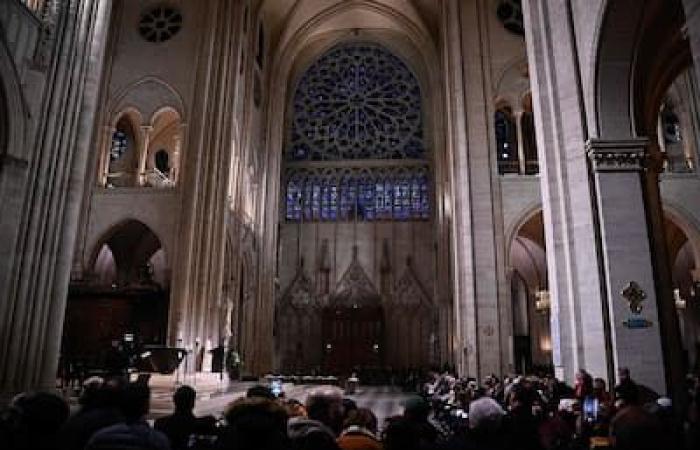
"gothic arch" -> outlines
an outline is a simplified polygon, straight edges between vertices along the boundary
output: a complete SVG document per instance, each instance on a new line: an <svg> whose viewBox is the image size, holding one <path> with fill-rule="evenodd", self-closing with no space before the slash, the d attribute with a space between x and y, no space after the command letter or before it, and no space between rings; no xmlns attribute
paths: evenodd
<svg viewBox="0 0 700 450"><path fill-rule="evenodd" d="M690 50L681 33L682 19L671 11L684 11L679 0L673 0L674 4L657 0L648 0L642 8L637 0L609 0L605 6L597 43L595 84L595 134L607 139L655 135L656 112L668 87L676 76L690 64Z"/></svg>
<svg viewBox="0 0 700 450"><path fill-rule="evenodd" d="M182 97L176 89L166 82L155 76L146 76L126 86L115 94L112 99L108 108L108 116L113 117L117 111L123 110L129 108L134 108L141 111L142 116L152 118L156 116L158 112L166 108L173 109L180 117L182 121L185 121L185 107Z"/></svg>
<svg viewBox="0 0 700 450"><path fill-rule="evenodd" d="M691 246L693 254L696 264L700 264L700 226L694 216L678 205L672 204L668 201L664 201L664 216L669 220L685 234Z"/></svg>
<svg viewBox="0 0 700 450"><path fill-rule="evenodd" d="M510 250L510 245L517 235L521 227L539 213L543 212L543 207L541 202L538 200L523 207L516 217L517 219L506 225L505 233L506 239L506 254L509 254Z"/></svg>
<svg viewBox="0 0 700 450"><path fill-rule="evenodd" d="M86 247L92 249L88 255L88 258L85 262L85 267L91 270L95 265L99 254L103 246L113 238L118 232L131 224L139 224L151 233L157 239L159 246L166 255L166 261L170 253L163 239L158 234L153 227L148 225L145 221L135 218L125 218L106 227L102 230L93 234L96 236L91 244L90 242Z"/></svg>

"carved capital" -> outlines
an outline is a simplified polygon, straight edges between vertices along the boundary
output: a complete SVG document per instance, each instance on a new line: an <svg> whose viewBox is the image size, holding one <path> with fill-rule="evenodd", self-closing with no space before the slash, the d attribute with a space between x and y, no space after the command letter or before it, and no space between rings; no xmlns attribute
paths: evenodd
<svg viewBox="0 0 700 450"><path fill-rule="evenodd" d="M646 149L649 141L645 138L633 138L635 139L616 140L590 139L586 144L587 154L591 161L593 169L597 172L617 172L640 171L645 169L648 156Z"/></svg>

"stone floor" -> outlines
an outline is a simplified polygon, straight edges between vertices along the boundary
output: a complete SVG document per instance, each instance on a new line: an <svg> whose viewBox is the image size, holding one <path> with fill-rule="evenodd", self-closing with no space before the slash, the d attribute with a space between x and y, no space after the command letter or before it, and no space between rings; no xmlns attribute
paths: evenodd
<svg viewBox="0 0 700 450"><path fill-rule="evenodd" d="M229 403L243 396L248 388L257 383L251 382L236 382L229 384L226 379L220 380L218 375L206 374L198 374L196 378L190 374L183 382L197 389L198 396L195 410L198 415L211 414L220 418L223 411ZM385 418L402 412L402 404L411 394L402 393L399 389L387 386L360 386L356 394L348 396L357 402L360 407L370 408L377 416L381 425ZM161 376L154 376L149 383L152 391L151 412L149 418L154 419L172 412L172 394L177 386L176 381L173 377ZM285 384L284 389L286 397L304 401L310 391L318 386Z"/></svg>

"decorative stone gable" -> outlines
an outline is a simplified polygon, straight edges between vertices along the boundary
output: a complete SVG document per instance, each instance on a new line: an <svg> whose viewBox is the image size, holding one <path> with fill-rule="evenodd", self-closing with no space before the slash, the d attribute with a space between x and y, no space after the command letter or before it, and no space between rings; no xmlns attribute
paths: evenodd
<svg viewBox="0 0 700 450"><path fill-rule="evenodd" d="M303 260L299 264L295 277L292 281L287 289L282 296L281 301L281 306L291 306L295 308L306 308L318 306L313 294L313 283L311 279L306 273Z"/></svg>
<svg viewBox="0 0 700 450"><path fill-rule="evenodd" d="M427 307L431 306L430 298L427 294L426 291L416 275L412 265L412 261L410 257L406 260L406 266L401 276L395 285L392 306L401 306L414 308Z"/></svg>
<svg viewBox="0 0 700 450"><path fill-rule="evenodd" d="M359 262L357 248L356 245L353 249L353 258L351 263L341 278L331 298L331 306L349 307L378 306L380 302L380 296L376 288L367 274Z"/></svg>

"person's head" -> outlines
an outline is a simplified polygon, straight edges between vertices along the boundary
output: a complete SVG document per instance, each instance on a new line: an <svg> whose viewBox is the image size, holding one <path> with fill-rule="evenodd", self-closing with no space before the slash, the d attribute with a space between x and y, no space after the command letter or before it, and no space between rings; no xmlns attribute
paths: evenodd
<svg viewBox="0 0 700 450"><path fill-rule="evenodd" d="M175 410L179 412L186 412L191 411L194 409L196 398L196 391L190 386L185 385L178 388L173 395L173 402L175 406Z"/></svg>
<svg viewBox="0 0 700 450"><path fill-rule="evenodd" d="M429 403L422 398L417 396L408 399L404 404L404 417L409 420L414 421L426 421L430 413L430 407Z"/></svg>
<svg viewBox="0 0 700 450"><path fill-rule="evenodd" d="M66 402L60 397L54 394L45 392L34 392L15 397L10 407L17 412L18 424L30 439L41 437L49 437L57 433L59 429L68 418L70 411Z"/></svg>
<svg viewBox="0 0 700 450"><path fill-rule="evenodd" d="M596 393L602 393L606 392L606 382L601 378L595 378L593 381L593 388Z"/></svg>
<svg viewBox="0 0 700 450"><path fill-rule="evenodd" d="M290 418L295 417L307 417L307 413L305 408L303 404L299 401L295 399L287 399L282 403L287 413Z"/></svg>
<svg viewBox="0 0 700 450"><path fill-rule="evenodd" d="M149 411L150 401L150 390L148 386L142 383L129 383L124 389L122 395L121 410L127 422L134 422L143 419Z"/></svg>
<svg viewBox="0 0 700 450"><path fill-rule="evenodd" d="M639 400L639 389L635 384L631 383L618 384L615 388L615 398L616 406L621 407L638 404Z"/></svg>
<svg viewBox="0 0 700 450"><path fill-rule="evenodd" d="M625 382L631 380L629 368L625 367L620 367L618 370L618 378L620 383Z"/></svg>
<svg viewBox="0 0 700 450"><path fill-rule="evenodd" d="M269 387L262 385L256 385L249 388L246 393L246 398L262 398L270 400L275 400L275 395Z"/></svg>
<svg viewBox="0 0 700 450"><path fill-rule="evenodd" d="M306 402L306 406L307 414L310 419L319 421L327 426L337 434L342 430L343 410L343 402L342 391L338 388L329 386L315 389L309 393Z"/></svg>
<svg viewBox="0 0 700 450"><path fill-rule="evenodd" d="M503 417L505 413L499 404L491 398L487 397L483 397L470 403L469 410L469 428L477 433L488 434L493 434L500 431Z"/></svg>
<svg viewBox="0 0 700 450"><path fill-rule="evenodd" d="M355 401L350 398L345 397L342 401L343 408L344 412L344 418L347 418L350 413L358 409L358 407Z"/></svg>
<svg viewBox="0 0 700 450"><path fill-rule="evenodd" d="M288 416L284 408L275 401L259 397L252 397L238 399L229 405L225 412L226 428L222 438L224 444L221 448L235 448L239 450L280 450L287 447L286 424Z"/></svg>
<svg viewBox="0 0 700 450"><path fill-rule="evenodd" d="M414 423L402 416L395 416L387 419L382 436L383 446L384 450L419 450L421 441L417 429Z"/></svg>
<svg viewBox="0 0 700 450"><path fill-rule="evenodd" d="M364 428L376 434L378 427L377 418L371 410L366 408L358 408L350 412L344 422L343 427L348 428L352 426L356 426Z"/></svg>
<svg viewBox="0 0 700 450"><path fill-rule="evenodd" d="M89 378L83 382L83 390L79 399L79 404L85 409L101 406L104 389L104 380L100 377L95 376Z"/></svg>

